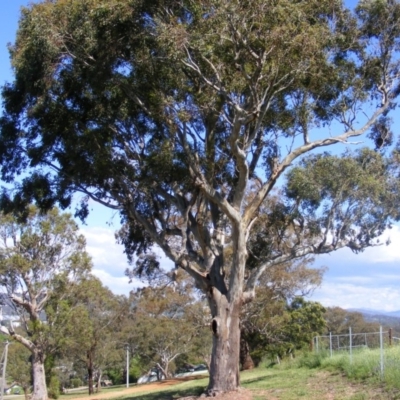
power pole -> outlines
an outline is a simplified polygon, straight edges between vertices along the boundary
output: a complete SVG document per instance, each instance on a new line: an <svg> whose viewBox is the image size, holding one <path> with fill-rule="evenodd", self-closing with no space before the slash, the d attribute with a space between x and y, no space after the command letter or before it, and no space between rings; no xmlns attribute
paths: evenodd
<svg viewBox="0 0 400 400"><path fill-rule="evenodd" d="M9 341L5 342L5 347L2 354L0 362L0 367L2 371L2 377L0 395L0 400L3 400L4 396L5 387L6 373L7 360L8 352L8 351Z"/></svg>
<svg viewBox="0 0 400 400"><path fill-rule="evenodd" d="M129 388L129 345L126 345L126 387Z"/></svg>

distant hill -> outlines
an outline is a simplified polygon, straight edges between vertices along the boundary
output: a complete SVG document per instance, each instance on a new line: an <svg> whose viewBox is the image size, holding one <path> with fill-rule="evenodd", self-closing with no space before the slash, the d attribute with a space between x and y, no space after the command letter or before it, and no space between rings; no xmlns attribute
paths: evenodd
<svg viewBox="0 0 400 400"><path fill-rule="evenodd" d="M351 308L346 311L360 312L363 316L366 321L371 322L376 322L380 324L386 328L393 328L396 336L400 336L400 310L398 311L387 312L387 311L367 309L361 309Z"/></svg>
<svg viewBox="0 0 400 400"><path fill-rule="evenodd" d="M367 309L359 308L360 309L354 308L349 308L348 311L359 312L363 314L364 316L369 315L378 315L382 316L395 317L400 318L400 310L394 311L389 312L380 310Z"/></svg>

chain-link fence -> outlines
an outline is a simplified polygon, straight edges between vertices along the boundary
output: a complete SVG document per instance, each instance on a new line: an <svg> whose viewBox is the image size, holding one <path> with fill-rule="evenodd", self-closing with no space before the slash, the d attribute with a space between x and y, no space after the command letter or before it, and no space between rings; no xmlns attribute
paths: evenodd
<svg viewBox="0 0 400 400"><path fill-rule="evenodd" d="M318 352L322 350L337 351L344 351L359 348L379 348L382 342L383 345L390 345L394 343L400 344L400 338L393 337L393 333L391 329L386 331L372 332L354 333L350 327L348 334L337 334L339 335L332 334L313 337L313 347L314 351Z"/></svg>
<svg viewBox="0 0 400 400"><path fill-rule="evenodd" d="M314 351L318 353L321 352L328 352L331 358L335 352L347 353L351 362L352 362L353 352L362 349L379 349L379 366L380 374L383 375L385 366L385 349L389 349L393 346L400 345L400 338L393 336L392 328L386 331L384 331L381 326L379 332L372 332L354 333L350 327L349 329L349 333L336 335L331 333L329 335L317 336L313 338L312 345ZM388 362L388 357L386 357L386 365Z"/></svg>

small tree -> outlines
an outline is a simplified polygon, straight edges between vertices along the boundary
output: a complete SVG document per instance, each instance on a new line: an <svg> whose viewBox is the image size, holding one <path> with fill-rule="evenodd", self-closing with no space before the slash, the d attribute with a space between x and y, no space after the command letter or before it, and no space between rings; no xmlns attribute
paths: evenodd
<svg viewBox="0 0 400 400"><path fill-rule="evenodd" d="M301 297L297 297L288 305L287 310L290 317L289 322L284 329L285 335L286 336L285 340L287 344L287 350L291 351L304 348L309 346L311 341L314 336L322 334L326 328L326 322L324 318L325 309L319 302L307 301Z"/></svg>
<svg viewBox="0 0 400 400"><path fill-rule="evenodd" d="M119 330L119 321L125 309L123 306L127 302L122 301L107 288L103 285L99 279L91 275L83 279L74 287L73 296L71 303L73 309L69 317L68 334L70 338L69 344L67 348L69 357L73 358L74 362L79 362L85 365L88 381L88 388L89 394L94 394L94 385L99 391L103 371L109 366L113 365L117 359L120 362L121 356L118 350L119 345L115 331Z"/></svg>
<svg viewBox="0 0 400 400"><path fill-rule="evenodd" d="M147 361L148 369L155 366L161 371L161 375L165 378L170 377L169 365L178 357L190 351L192 346L192 340L196 335L196 327L188 321L188 311L192 309L194 301L193 288L184 281L175 280L173 284L166 287L166 282L161 282L156 286L139 289L132 293L130 299L132 303L132 326L124 333L129 342L135 342L137 346L137 351L141 358Z"/></svg>
<svg viewBox="0 0 400 400"><path fill-rule="evenodd" d="M47 393L44 363L47 355L57 350L65 341L63 329L66 315L69 308L67 299L74 285L88 273L91 267L90 259L85 250L85 240L78 232L78 227L69 214L60 214L56 208L44 215L39 213L37 209L30 207L26 222L19 222L11 216L0 216L0 235L1 239L0 258L0 285L7 294L11 305L18 314L23 329L23 333L18 333L11 321L8 327L2 325L0 330L27 348L31 354L33 385L32 400L47 400Z"/></svg>
<svg viewBox="0 0 400 400"><path fill-rule="evenodd" d="M29 396L29 390L32 385L32 369L30 361L31 357L31 353L26 347L22 345L17 342L13 342L8 349L8 356L7 367L6 371L9 378L13 381L18 383L22 388L24 392L25 399L28 400Z"/></svg>
<svg viewBox="0 0 400 400"><path fill-rule="evenodd" d="M260 279L255 300L243 307L241 319L241 349L240 358L242 369L250 369L254 367L251 352L259 360L268 353L284 354L285 350L296 347L296 343L291 343L285 331L290 323L290 316L288 310L288 306L295 298L308 295L320 285L324 269L309 268L314 259L303 259L297 262L290 262L277 265L265 272ZM256 246L253 242L252 250L256 252ZM257 257L263 256L261 252Z"/></svg>

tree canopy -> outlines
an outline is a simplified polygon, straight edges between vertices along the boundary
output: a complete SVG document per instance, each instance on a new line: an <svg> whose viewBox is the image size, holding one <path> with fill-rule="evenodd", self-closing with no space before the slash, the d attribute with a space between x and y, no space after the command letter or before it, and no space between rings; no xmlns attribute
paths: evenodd
<svg viewBox="0 0 400 400"><path fill-rule="evenodd" d="M324 268L317 269L310 267L314 260L302 258L301 261L279 264L267 270L260 279L256 292L256 296L254 300L243 307L240 324L241 330L241 336L240 361L242 369L250 369L262 359L267 356L277 355L281 357L289 353L293 355L293 350L303 347L305 341L308 345L312 335L316 329L309 329L318 325L324 327L325 323L320 324L322 307L316 303L305 301L303 297L308 295L312 292L321 284ZM304 322L308 318L313 324L307 323L299 330L300 322L296 321L296 313L300 313L299 321ZM292 333L297 330L297 334Z"/></svg>
<svg viewBox="0 0 400 400"><path fill-rule="evenodd" d="M209 392L234 389L238 386L239 318L241 305L253 299L258 279L268 267L308 255L326 253L346 246L357 252L371 245L397 215L397 164L383 153L394 140L389 115L400 92L399 75L400 4L395 0L363 0L352 13L338 0L221 1L59 0L42 2L23 9L15 44L9 48L16 79L2 88L4 114L0 123L0 153L1 177L8 185L1 196L1 207L6 211L22 209L33 200L43 210L57 203L68 208L75 193L81 193L77 216L86 217L89 199L119 211L124 227L119 237L132 261L156 244L179 267L188 272L207 296L211 311L214 339ZM248 237L261 214L267 215L264 233L257 237L267 245L261 258L249 257ZM340 156L317 152L324 147L358 142L363 134L377 151L366 149ZM140 257L139 272L157 266L154 258ZM289 172L289 167L309 153L314 153ZM271 196L277 196L277 202L264 204Z"/></svg>
<svg viewBox="0 0 400 400"><path fill-rule="evenodd" d="M1 331L24 346L31 354L31 370L33 381L32 399L39 400L47 398L47 391L45 379L45 359L61 349L67 340L69 302L68 296L72 293L72 288L90 272L91 262L85 250L85 240L78 232L78 227L69 214L61 214L58 209L52 209L45 215L41 215L35 207L29 207L27 219L23 224L11 216L0 216L0 286L4 294L2 299L17 312L23 332L16 329L11 321L7 326L1 326Z"/></svg>
<svg viewBox="0 0 400 400"><path fill-rule="evenodd" d="M120 328L120 321L127 308L125 303L122 299L115 295L94 276L89 275L83 279L72 290L70 302L72 310L69 317L69 327L67 333L70 340L66 349L68 353L68 357L75 365L79 363L84 365L87 373L88 391L90 395L94 393L94 385L99 390L103 373L106 368L122 360L117 350L121 346L116 333Z"/></svg>

